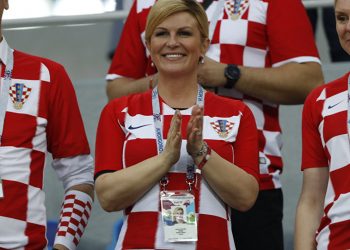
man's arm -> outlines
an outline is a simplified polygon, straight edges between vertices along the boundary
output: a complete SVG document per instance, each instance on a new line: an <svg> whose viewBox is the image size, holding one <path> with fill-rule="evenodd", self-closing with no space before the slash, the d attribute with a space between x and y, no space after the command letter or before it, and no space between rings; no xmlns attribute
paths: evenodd
<svg viewBox="0 0 350 250"><path fill-rule="evenodd" d="M145 78L135 79L123 77L121 78L117 78L113 80L109 80L107 83L106 92L109 100L110 100L131 94L144 92L151 88L152 86L153 88L155 84L153 80L153 76L143 77Z"/></svg>
<svg viewBox="0 0 350 250"><path fill-rule="evenodd" d="M327 166L322 168L309 168L304 170L303 179L303 183L301 195L298 203L296 215L295 232L295 237L294 241L296 250L307 250L316 249L315 240L315 234L319 226L323 211L324 200L326 192L329 174L329 170Z"/></svg>
<svg viewBox="0 0 350 250"><path fill-rule="evenodd" d="M94 200L94 186L90 184L79 184L77 185L76 185L70 188L68 191L71 190L75 190L86 193L87 194L91 197L92 200Z"/></svg>
<svg viewBox="0 0 350 250"><path fill-rule="evenodd" d="M72 187L67 191L69 191L73 190L82 192L86 194L90 197L93 202L94 198L94 186L90 184L79 184ZM61 244L55 244L54 247L54 249L61 250L68 250L70 249Z"/></svg>
<svg viewBox="0 0 350 250"><path fill-rule="evenodd" d="M54 246L57 249L68 249L72 250L76 248L82 236L87 225L91 213L94 196L93 169L93 158L89 155L79 155L77 156L58 159L54 159L52 165L59 179L62 181L65 192L61 209L61 213L58 228L55 239Z"/></svg>
<svg viewBox="0 0 350 250"><path fill-rule="evenodd" d="M280 66L272 68L256 68L240 66L241 76L234 88L243 93L256 98L278 104L302 104L309 93L312 89L322 84L324 80L323 79L322 70L320 64L313 62L299 63L291 62ZM207 57L204 63L199 66L199 79L204 85L212 87L220 87L226 85L226 78L224 75L224 71L227 65L228 64L219 63Z"/></svg>

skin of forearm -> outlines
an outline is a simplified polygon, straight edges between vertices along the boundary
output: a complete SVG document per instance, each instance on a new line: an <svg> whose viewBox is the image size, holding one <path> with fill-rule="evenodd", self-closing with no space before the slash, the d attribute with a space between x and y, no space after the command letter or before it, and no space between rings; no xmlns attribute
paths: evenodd
<svg viewBox="0 0 350 250"><path fill-rule="evenodd" d="M295 246L295 250L316 250L315 239L315 234L320 222L322 215L322 206L318 206L315 204L305 200L301 200L298 205L297 209L296 220Z"/></svg>
<svg viewBox="0 0 350 250"><path fill-rule="evenodd" d="M277 104L303 104L306 97L312 89L324 83L324 81L321 68L319 64L314 62L304 63L296 63L292 62L275 68L264 68L266 69L243 67L241 69L241 78L234 87L239 91L248 95Z"/></svg>
<svg viewBox="0 0 350 250"><path fill-rule="evenodd" d="M273 68L258 68L238 66L241 71L241 76L234 88L243 93L256 98L277 104L302 104L309 93L312 89L324 83L322 71L320 64L312 62L300 63L291 62L281 66ZM200 82L209 87L222 87L226 84L226 80L224 73L227 64L217 62L207 57L205 63L199 66L199 73L198 77Z"/></svg>
<svg viewBox="0 0 350 250"><path fill-rule="evenodd" d="M223 201L231 207L241 211L245 211L252 207L256 200L259 188L258 183L254 177L247 173L243 170L222 158L216 152L212 150L211 156L205 165L202 170L202 174L208 183Z"/></svg>
<svg viewBox="0 0 350 250"><path fill-rule="evenodd" d="M165 154L161 154L150 158L131 167L111 173L104 174L98 177L96 181L96 190L101 205L103 209L109 212L118 211L122 210L135 203L166 174L171 166L172 165L167 162Z"/></svg>
<svg viewBox="0 0 350 250"><path fill-rule="evenodd" d="M68 189L71 190L75 190L83 192L89 195L92 199L93 201L94 199L94 186L89 184L80 184L78 185L72 186L72 187Z"/></svg>
<svg viewBox="0 0 350 250"><path fill-rule="evenodd" d="M118 78L113 80L107 81L106 90L107 96L109 100L109 101L114 99L117 98L131 94L137 93L141 93L147 91L149 88L149 83L152 77L151 76L149 77L145 77L137 80L130 78Z"/></svg>
<svg viewBox="0 0 350 250"><path fill-rule="evenodd" d="M301 250L316 249L315 242L315 234L318 227L323 214L323 209L325 196L327 188L328 178L329 178L328 167L321 168L309 168L304 170L303 177L303 183L301 195L298 204L296 213L295 234L295 250Z"/></svg>

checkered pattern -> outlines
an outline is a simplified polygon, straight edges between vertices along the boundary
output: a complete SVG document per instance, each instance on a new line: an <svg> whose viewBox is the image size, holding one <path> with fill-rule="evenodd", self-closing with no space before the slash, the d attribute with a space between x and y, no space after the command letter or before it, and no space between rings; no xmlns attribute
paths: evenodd
<svg viewBox="0 0 350 250"><path fill-rule="evenodd" d="M229 0L225 2L225 8L230 17L231 16L234 14L238 15L236 16L241 16L246 10L248 7L249 0ZM239 1L239 7L236 11L235 9L236 1Z"/></svg>
<svg viewBox="0 0 350 250"><path fill-rule="evenodd" d="M60 244L64 245L70 249L70 250L75 249L79 242L87 225L91 213L92 205L92 200L90 196L85 193L75 190L71 190L66 193L64 201L62 205L60 220L58 227L54 244Z"/></svg>
<svg viewBox="0 0 350 250"><path fill-rule="evenodd" d="M224 125L224 127L221 123L223 122L218 120L219 121L212 122L210 123L214 129L219 135L220 137L225 138L226 138L229 133L233 127L234 125L234 123L227 121Z"/></svg>
<svg viewBox="0 0 350 250"><path fill-rule="evenodd" d="M325 198L324 211L324 215L321 222L316 239L317 243L317 249L350 249L350 238L349 236L350 224L350 142L348 132L347 118L348 106L348 79L350 74L347 74L341 78L314 90L306 100L303 113L303 140L302 163L302 169L321 167L329 167L329 179Z"/></svg>
<svg viewBox="0 0 350 250"><path fill-rule="evenodd" d="M16 50L14 50L14 69L10 86L20 83L24 83L27 89L25 104L20 109L16 109L11 101L8 101L0 149L0 176L3 184L4 198L0 200L0 249L44 249L47 244L45 235L46 227L46 219L45 196L43 189L44 170L46 153L50 152L55 160L69 158L76 156L89 154L89 149L81 118L72 84L64 68L60 65L50 60L26 54ZM0 51L1 61L6 62L5 56L10 48L4 38L0 44ZM67 165L70 170L72 166L68 159ZM3 63L1 68L5 68Z"/></svg>
<svg viewBox="0 0 350 250"><path fill-rule="evenodd" d="M102 112L98 128L96 147L96 174L106 171L116 171L133 165L157 155L157 150L152 112L151 90L143 94L126 97L110 102ZM203 126L203 138L213 150L227 160L233 162L238 166L258 179L258 158L253 156L258 154L256 129L253 120L253 116L250 110L241 102L216 96L210 92L206 92L205 96ZM164 242L162 222L160 215L159 194L160 190L159 185L155 185L140 199L130 208L126 209L127 217L120 234L117 249L178 249L180 244ZM231 231L231 225L228 206L218 197L205 180L198 177L194 188L195 202L195 210L198 215L198 242L186 243L186 249L235 249ZM181 155L179 160L171 169L168 175L169 179L168 190L187 190L188 187L185 180L186 168L190 156L186 152L186 127L191 115L191 109L181 110L182 122L182 136ZM161 107L163 126L163 134L165 142L175 110L163 103ZM218 120L226 120L233 125L226 138L220 137L211 124ZM217 110L217 106L223 107Z"/></svg>
<svg viewBox="0 0 350 250"><path fill-rule="evenodd" d="M236 20L232 20L226 8L219 17L209 49L206 55L211 58L222 63L227 63L259 68L279 66L289 62L319 62L318 55L311 28L303 4L298 0L242 0L240 8L240 17ZM242 100L252 109L257 125L259 134L261 189L271 189L281 187L280 178L282 167L281 146L282 148L281 131L279 123L279 106L262 100L258 100L233 90L219 89L219 94ZM130 11L129 15L124 26L124 30L120 40L114 57L106 78L110 80L120 77L125 77L137 79L155 73L156 69L151 66L151 61L145 45L145 26L148 13L155 0L136 0ZM214 0L212 4L206 10L209 20L213 20L215 9L218 2ZM227 6L232 6L232 0L227 0ZM230 12L233 7L229 7Z"/></svg>
<svg viewBox="0 0 350 250"><path fill-rule="evenodd" d="M31 92L31 88L29 88L23 84L22 90L22 94L19 99L18 97L17 99L17 91L18 91L16 87L17 84L13 84L15 85L10 86L9 93L11 100L12 101L14 105L19 105L16 103L19 103L23 104L21 106L25 103L29 96Z"/></svg>

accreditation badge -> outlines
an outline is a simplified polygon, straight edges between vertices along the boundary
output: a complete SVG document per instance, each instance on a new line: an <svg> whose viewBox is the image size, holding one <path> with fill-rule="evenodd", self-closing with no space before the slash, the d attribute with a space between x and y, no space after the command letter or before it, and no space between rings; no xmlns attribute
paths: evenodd
<svg viewBox="0 0 350 250"><path fill-rule="evenodd" d="M1 177L0 180L0 198L1 200L4 196L3 191L3 187Z"/></svg>
<svg viewBox="0 0 350 250"><path fill-rule="evenodd" d="M164 191L160 193L161 206L161 210L164 233L165 241L168 242L175 242L194 241L198 241L197 232L197 222L195 210L195 197L190 193L186 191Z"/></svg>

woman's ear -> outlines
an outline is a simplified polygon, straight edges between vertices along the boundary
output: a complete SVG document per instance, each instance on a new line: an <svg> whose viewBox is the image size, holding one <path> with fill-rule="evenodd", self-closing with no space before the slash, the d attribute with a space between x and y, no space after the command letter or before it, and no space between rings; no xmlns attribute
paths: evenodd
<svg viewBox="0 0 350 250"><path fill-rule="evenodd" d="M2 0L4 4L4 9L8 10L9 8L9 4L8 0Z"/></svg>
<svg viewBox="0 0 350 250"><path fill-rule="evenodd" d="M154 67L154 64L153 63L151 51L150 42L146 41L145 40L146 47L150 55L152 61L151 66Z"/></svg>
<svg viewBox="0 0 350 250"><path fill-rule="evenodd" d="M203 39L201 46L201 52L204 56L205 55L209 47L210 43L210 42L209 38L204 38L206 39Z"/></svg>

